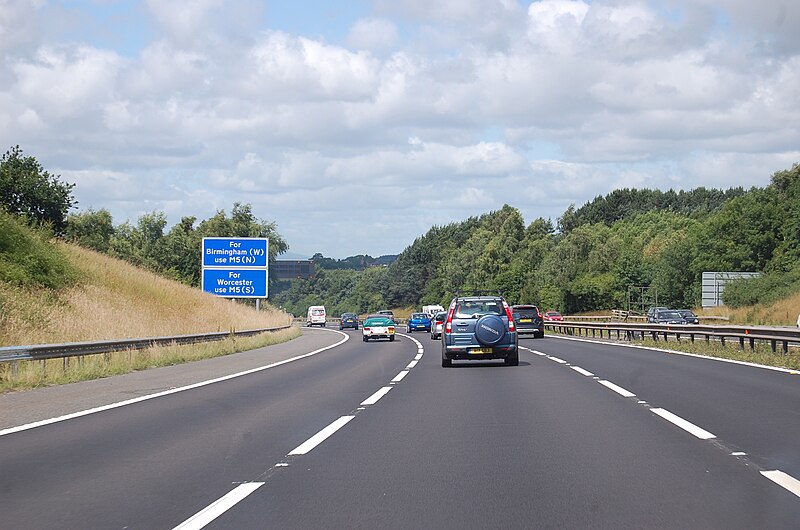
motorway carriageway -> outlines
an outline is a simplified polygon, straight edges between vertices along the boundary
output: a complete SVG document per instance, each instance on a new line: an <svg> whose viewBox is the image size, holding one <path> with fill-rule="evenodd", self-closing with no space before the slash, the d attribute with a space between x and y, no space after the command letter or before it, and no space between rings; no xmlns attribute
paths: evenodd
<svg viewBox="0 0 800 530"><path fill-rule="evenodd" d="M440 367L440 344L425 334L398 335L396 342L361 342L360 331L305 329L302 337L288 343L216 359L89 382L0 396L0 528L528 528L553 527L646 528L800 528L800 374L791 372L590 341L558 338L521 339L520 367L485 360Z"/></svg>

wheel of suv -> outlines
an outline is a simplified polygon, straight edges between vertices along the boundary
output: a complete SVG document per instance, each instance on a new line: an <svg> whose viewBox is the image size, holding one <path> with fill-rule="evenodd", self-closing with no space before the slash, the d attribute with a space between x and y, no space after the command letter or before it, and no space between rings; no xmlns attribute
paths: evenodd
<svg viewBox="0 0 800 530"><path fill-rule="evenodd" d="M486 346L493 346L502 340L506 331L506 324L498 315L490 314L482 317L478 319L475 325L475 336L479 343Z"/></svg>
<svg viewBox="0 0 800 530"><path fill-rule="evenodd" d="M395 340L395 336L393 335L389 337L390 342L393 342Z"/></svg>
<svg viewBox="0 0 800 530"><path fill-rule="evenodd" d="M513 353L508 355L505 359L504 361L506 366L518 366L519 362L519 353L518 349L513 352Z"/></svg>

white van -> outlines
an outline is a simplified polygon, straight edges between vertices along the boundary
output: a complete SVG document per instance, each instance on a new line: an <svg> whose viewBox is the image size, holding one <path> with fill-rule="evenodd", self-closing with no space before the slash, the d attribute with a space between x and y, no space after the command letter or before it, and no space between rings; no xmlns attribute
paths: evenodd
<svg viewBox="0 0 800 530"><path fill-rule="evenodd" d="M326 311L324 306L309 306L307 313L307 318L306 325L309 326L319 325L325 328L326 324Z"/></svg>
<svg viewBox="0 0 800 530"><path fill-rule="evenodd" d="M422 312L432 316L439 312L445 311L444 310L444 308L440 305L427 305L422 307Z"/></svg>

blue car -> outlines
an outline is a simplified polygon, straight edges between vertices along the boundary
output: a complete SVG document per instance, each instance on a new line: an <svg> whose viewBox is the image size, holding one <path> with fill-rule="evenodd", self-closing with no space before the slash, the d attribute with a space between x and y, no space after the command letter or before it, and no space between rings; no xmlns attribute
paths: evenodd
<svg viewBox="0 0 800 530"><path fill-rule="evenodd" d="M407 328L407 332L411 333L415 331L421 331L430 332L431 328L431 320L429 315L425 313L412 313L408 321Z"/></svg>

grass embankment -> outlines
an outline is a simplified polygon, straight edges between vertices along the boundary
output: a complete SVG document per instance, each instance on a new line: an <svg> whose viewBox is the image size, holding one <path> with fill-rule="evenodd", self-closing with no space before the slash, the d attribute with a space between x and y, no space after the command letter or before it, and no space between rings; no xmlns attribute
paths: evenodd
<svg viewBox="0 0 800 530"><path fill-rule="evenodd" d="M790 326L795 327L800 310L800 291L770 304L761 304L733 309L725 306L703 309L696 311L697 315L715 315L728 317L730 324L779 326Z"/></svg>
<svg viewBox="0 0 800 530"><path fill-rule="evenodd" d="M127 263L77 246L49 241L43 235L22 226L4 214L0 219L0 346L22 345L162 336L277 327L292 322L288 315L269 306L257 312L253 307L218 298L135 267ZM0 390L25 388L93 378L232 353L288 340L299 335L298 329L283 332L197 345L167 347L118 354L87 356L81 364L73 359L66 370L61 359L44 363L21 362L15 375L9 363L0 364Z"/></svg>

